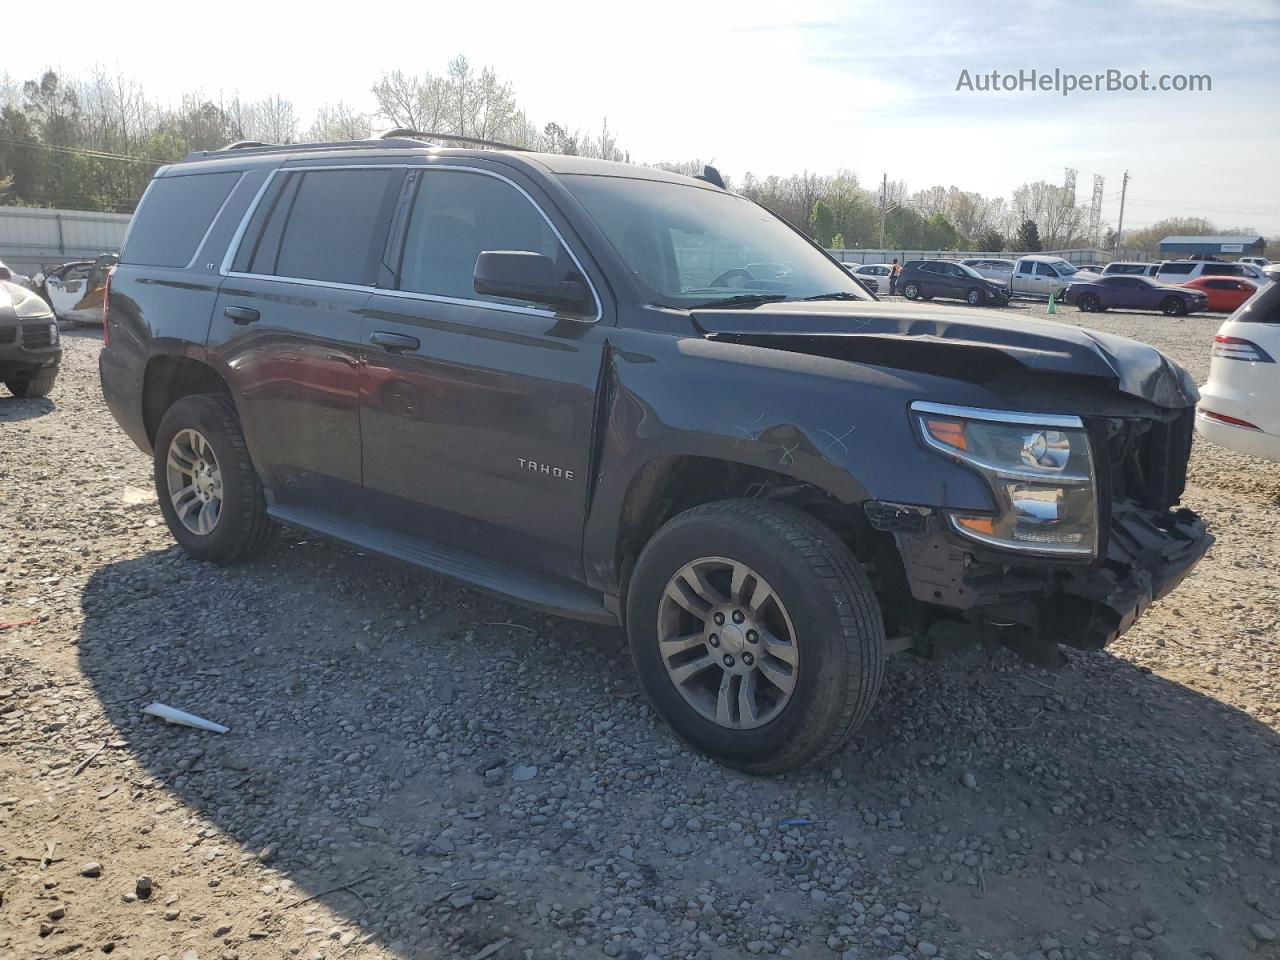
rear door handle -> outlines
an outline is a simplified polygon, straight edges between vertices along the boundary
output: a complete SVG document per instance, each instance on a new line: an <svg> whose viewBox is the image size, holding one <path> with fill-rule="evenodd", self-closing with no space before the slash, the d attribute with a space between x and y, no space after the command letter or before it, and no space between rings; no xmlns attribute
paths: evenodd
<svg viewBox="0 0 1280 960"><path fill-rule="evenodd" d="M417 350L420 346L420 341L417 337L395 333L378 331L371 334L370 342L392 352Z"/></svg>
<svg viewBox="0 0 1280 960"><path fill-rule="evenodd" d="M228 306L224 308L224 315L229 318L235 323L239 325L245 325L259 320L260 314L258 310L252 308L236 306Z"/></svg>

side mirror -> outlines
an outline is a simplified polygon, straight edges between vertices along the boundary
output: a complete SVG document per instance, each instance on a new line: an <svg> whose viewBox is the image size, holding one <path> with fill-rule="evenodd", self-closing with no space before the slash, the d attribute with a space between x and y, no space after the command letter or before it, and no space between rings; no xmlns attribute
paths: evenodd
<svg viewBox="0 0 1280 960"><path fill-rule="evenodd" d="M527 251L483 251L478 256L475 267L473 283L476 292L489 295L529 301L576 312L585 312L589 299L585 285L577 280L559 280L553 260L545 255Z"/></svg>
<svg viewBox="0 0 1280 960"><path fill-rule="evenodd" d="M0 281L11 281L13 277L11 270L5 266L0 266Z"/></svg>

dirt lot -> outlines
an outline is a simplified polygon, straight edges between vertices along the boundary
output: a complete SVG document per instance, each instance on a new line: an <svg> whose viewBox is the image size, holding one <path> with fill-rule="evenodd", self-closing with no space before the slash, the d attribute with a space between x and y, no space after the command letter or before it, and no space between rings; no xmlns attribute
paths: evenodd
<svg viewBox="0 0 1280 960"><path fill-rule="evenodd" d="M1280 958L1280 606L1280 467L1197 443L1186 502L1206 516L1219 540L1197 572L1113 648L1049 674L1008 657L963 653L935 662L895 658L873 718L833 763L783 778L752 780L687 752L639 696L619 632L546 618L346 549L288 533L266 559L226 570L199 565L176 550L156 510L148 460L121 434L99 401L96 332L67 332L65 372L50 401L0 398L0 675L0 958L108 955L133 958L740 957L758 954L810 958ZM1088 325L1149 340L1204 379L1210 340L1221 318L1091 315ZM140 713L154 699L228 724L225 736L166 725Z"/></svg>

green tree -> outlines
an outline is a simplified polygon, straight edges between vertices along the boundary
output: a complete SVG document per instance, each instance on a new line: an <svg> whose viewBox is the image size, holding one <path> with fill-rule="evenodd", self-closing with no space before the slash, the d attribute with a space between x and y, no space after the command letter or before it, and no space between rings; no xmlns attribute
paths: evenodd
<svg viewBox="0 0 1280 960"><path fill-rule="evenodd" d="M958 248L960 238L958 233L946 217L939 213L935 213L924 224L926 246L942 250L949 250Z"/></svg>
<svg viewBox="0 0 1280 960"><path fill-rule="evenodd" d="M1042 245L1037 224L1034 220L1026 219L1019 226L1014 239L1014 246L1020 252L1034 253L1042 250Z"/></svg>
<svg viewBox="0 0 1280 960"><path fill-rule="evenodd" d="M1005 242L1004 238L999 231L992 229L986 229L974 238L974 245L977 250L985 252L1001 252L1005 247Z"/></svg>
<svg viewBox="0 0 1280 960"><path fill-rule="evenodd" d="M831 247L832 240L835 233L834 217L831 208L820 199L814 202L808 220L809 232L818 244L824 247Z"/></svg>
<svg viewBox="0 0 1280 960"><path fill-rule="evenodd" d="M831 245L833 249L844 249L846 246L846 241L842 233L837 233L833 236Z"/></svg>

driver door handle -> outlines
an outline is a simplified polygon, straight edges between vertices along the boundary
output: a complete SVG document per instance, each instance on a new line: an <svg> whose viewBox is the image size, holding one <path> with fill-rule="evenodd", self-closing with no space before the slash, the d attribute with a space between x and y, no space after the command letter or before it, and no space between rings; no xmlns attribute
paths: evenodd
<svg viewBox="0 0 1280 960"><path fill-rule="evenodd" d="M257 321L260 317L259 311L252 308L236 306L226 306L223 311L225 316L232 320L235 324L244 325Z"/></svg>
<svg viewBox="0 0 1280 960"><path fill-rule="evenodd" d="M420 346L420 340L413 336L388 332L376 331L370 335L370 342L375 345L380 346L389 351L394 352L417 350Z"/></svg>

